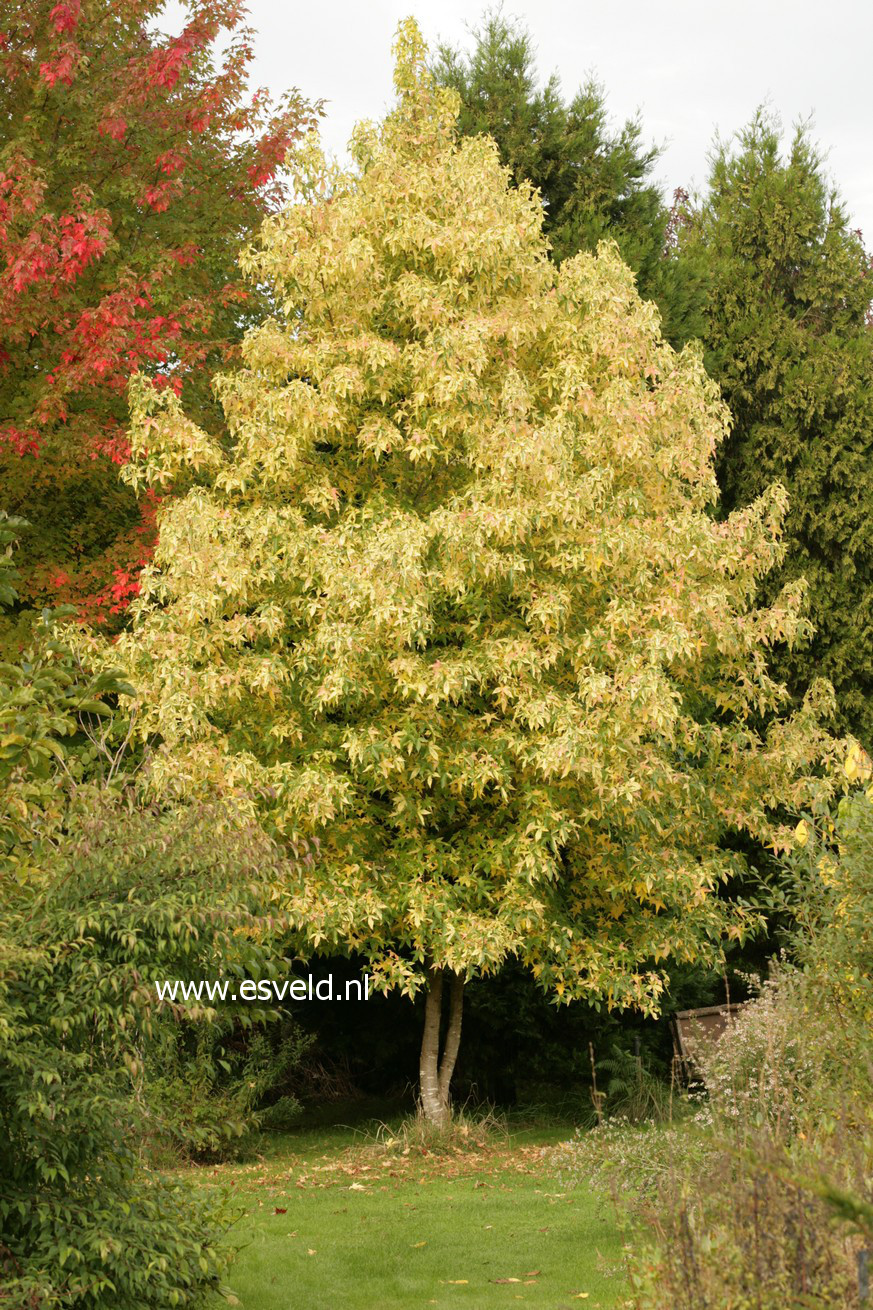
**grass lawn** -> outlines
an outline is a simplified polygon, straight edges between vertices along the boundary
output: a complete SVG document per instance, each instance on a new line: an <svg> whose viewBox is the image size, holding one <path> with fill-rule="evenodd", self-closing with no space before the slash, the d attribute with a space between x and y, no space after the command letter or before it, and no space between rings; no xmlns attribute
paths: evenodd
<svg viewBox="0 0 873 1310"><path fill-rule="evenodd" d="M196 1170L204 1183L228 1185L246 1214L234 1232L241 1249L229 1280L245 1310L403 1310L409 1307L547 1307L552 1310L619 1306L626 1286L621 1268L621 1238L590 1196L580 1190L563 1193L542 1152L571 1133L567 1127L514 1132L487 1145L440 1155L425 1155L362 1140L351 1128L292 1133L270 1139L265 1155L255 1163Z"/></svg>

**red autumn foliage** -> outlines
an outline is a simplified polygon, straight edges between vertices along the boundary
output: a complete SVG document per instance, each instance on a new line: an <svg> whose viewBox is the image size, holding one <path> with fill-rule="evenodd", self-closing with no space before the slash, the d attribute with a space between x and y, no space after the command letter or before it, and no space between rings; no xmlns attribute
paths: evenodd
<svg viewBox="0 0 873 1310"><path fill-rule="evenodd" d="M0 477L3 508L30 521L18 558L24 605L72 601L90 621L114 622L137 589L137 574L153 549L155 503L137 504L117 476L126 457L127 383L138 370L183 396L189 413L214 431L222 421L208 384L211 372L231 361L245 328L258 309L235 266L238 247L285 197L281 167L287 150L319 113L293 92L274 107L263 92L247 93L253 35L236 0L191 0L181 32L167 36L158 29L161 0L32 0L29 4L0 0Z"/></svg>

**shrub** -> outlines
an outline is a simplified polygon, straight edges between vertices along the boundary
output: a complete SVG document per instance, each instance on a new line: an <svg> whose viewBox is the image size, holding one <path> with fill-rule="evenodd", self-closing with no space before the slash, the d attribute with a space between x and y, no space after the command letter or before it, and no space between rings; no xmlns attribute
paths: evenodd
<svg viewBox="0 0 873 1310"><path fill-rule="evenodd" d="M610 1117L633 1123L662 1122L672 1116L673 1089L640 1053L632 1054L618 1040L610 1044L609 1054L599 1057L593 1070L592 1097L596 1117L600 1119L604 1113Z"/></svg>
<svg viewBox="0 0 873 1310"><path fill-rule="evenodd" d="M873 982L870 977L873 883L873 788L845 797L834 815L806 816L797 827L797 848L788 862L794 878L794 912L799 925L792 961L777 966L762 995L735 1020L717 1045L700 1053L704 1092L686 1102L683 1119L664 1130L609 1122L563 1148L558 1161L571 1181L586 1181L611 1197L647 1234L630 1263L637 1310L783 1310L784 1306L842 1310L861 1305L856 1264L860 1243L873 1237L873 1110L869 1096L873 1066ZM867 770L863 757L854 752L846 772L864 781Z"/></svg>
<svg viewBox="0 0 873 1310"><path fill-rule="evenodd" d="M153 1153L167 1147L177 1157L205 1162L236 1157L253 1149L259 1128L285 1130L299 1118L303 1108L295 1095L283 1090L289 1074L297 1069L312 1040L288 1021L286 1034L274 1045L264 1031L245 1042L230 1043L229 1038L201 1025L165 1028L154 1049L147 1054L144 1093L150 1120L150 1145Z"/></svg>
<svg viewBox="0 0 873 1310"><path fill-rule="evenodd" d="M6 876L0 915L0 1175L4 1180L0 1202L0 1304L38 1307L73 1306L88 1310L195 1305L219 1288L228 1253L223 1240L230 1218L226 1205L138 1168L136 1145L148 1122L141 1094L144 1051L170 1016L157 1004L155 978L209 977L215 971L267 976L262 950L255 942L258 880L274 860L273 846L257 831L234 831L216 809L144 810L132 801L83 787L71 795L64 835L56 836L50 857L30 866L27 880ZM261 1016L253 1007L221 1016L205 1007L187 1015L213 1025L251 1023Z"/></svg>

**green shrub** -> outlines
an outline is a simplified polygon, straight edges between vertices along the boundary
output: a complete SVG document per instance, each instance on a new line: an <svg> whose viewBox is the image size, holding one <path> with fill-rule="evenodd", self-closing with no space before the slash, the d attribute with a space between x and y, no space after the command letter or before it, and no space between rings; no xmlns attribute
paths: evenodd
<svg viewBox="0 0 873 1310"><path fill-rule="evenodd" d="M85 788L71 794L63 835L55 837L51 857L31 865L27 880L6 875L0 912L0 1232L0 1304L37 1307L66 1306L94 1310L199 1304L219 1287L228 1252L224 1239L230 1218L226 1206L138 1168L137 1143L148 1127L149 1110L142 1097L144 1052L172 1015L157 1002L154 980L225 975L268 976L270 970L258 943L257 889L276 861L273 848L259 832L234 830L220 811L193 808L164 812L139 808L132 799ZM187 1018L216 1028L254 1023L264 1015L254 1007L228 1007L221 1015L204 1006L188 1008Z"/></svg>
<svg viewBox="0 0 873 1310"><path fill-rule="evenodd" d="M19 663L0 662L0 876L25 879L42 858L51 860L55 837L63 834L67 805L77 782L114 780L126 745L125 736L128 724L111 709L120 692L133 690L114 670L95 674L65 647L47 622L39 626ZM0 601L9 593L0 552ZM0 518L0 551L9 521Z"/></svg>
<svg viewBox="0 0 873 1310"><path fill-rule="evenodd" d="M860 1305L857 1268L858 1250L873 1239L873 859L873 788L846 796L834 814L809 815L797 826L798 847L787 862L794 881L793 913L799 926L792 959L776 967L761 996L736 1019L718 1044L699 1053L705 1093L686 1102L683 1119L665 1129L608 1122L563 1148L558 1161L567 1180L588 1183L611 1197L635 1225L635 1253L630 1262L635 1310L783 1310L787 1307L847 1310ZM850 777L869 777L863 758L855 754L847 769Z"/></svg>
<svg viewBox="0 0 873 1310"><path fill-rule="evenodd" d="M175 1157L198 1161L212 1161L237 1157L253 1149L260 1129L285 1130L295 1124L303 1109L295 1095L283 1090L289 1075L296 1071L313 1040L286 1021L286 1034L276 1043L263 1031L234 1048L224 1036L200 1025L164 1027L159 1040L147 1051L144 1093L150 1119L150 1141L153 1152L169 1149Z"/></svg>
<svg viewBox="0 0 873 1310"><path fill-rule="evenodd" d="M632 1054L618 1041L611 1043L608 1054L596 1060L596 1087L592 1086L592 1098L598 1119L602 1115L634 1123L661 1122L671 1117L673 1102L672 1088L641 1054Z"/></svg>

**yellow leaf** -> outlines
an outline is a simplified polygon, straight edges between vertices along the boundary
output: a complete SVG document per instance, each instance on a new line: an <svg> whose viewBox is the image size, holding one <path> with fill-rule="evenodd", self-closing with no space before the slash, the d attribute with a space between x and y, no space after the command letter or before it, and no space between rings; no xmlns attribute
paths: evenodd
<svg viewBox="0 0 873 1310"><path fill-rule="evenodd" d="M873 769L870 758L856 741L851 746L844 764L844 772L850 781L860 780L865 781L869 778Z"/></svg>

